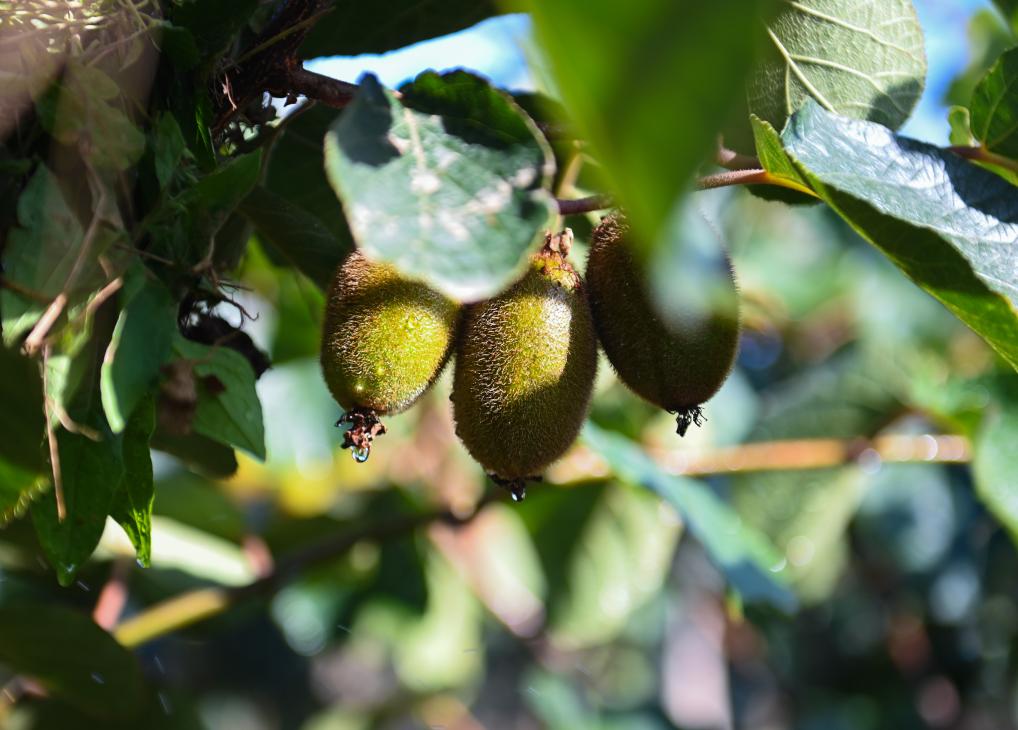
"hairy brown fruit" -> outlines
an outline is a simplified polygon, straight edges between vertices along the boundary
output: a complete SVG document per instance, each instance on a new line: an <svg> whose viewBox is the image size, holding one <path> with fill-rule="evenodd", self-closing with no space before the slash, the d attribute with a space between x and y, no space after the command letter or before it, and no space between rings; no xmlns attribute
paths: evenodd
<svg viewBox="0 0 1018 730"><path fill-rule="evenodd" d="M348 412L343 421L354 425L345 445L363 452L374 436L384 432L376 416L397 413L409 408L438 377L450 354L459 313L457 304L423 284L405 279L390 265L368 261L360 252L353 252L337 270L328 292L323 329L321 362L324 378L334 398Z"/></svg>
<svg viewBox="0 0 1018 730"><path fill-rule="evenodd" d="M587 269L588 294L600 342L619 378L633 391L650 402L678 415L678 433L683 436L691 423L699 424L702 417L700 406L712 397L728 377L736 355L739 335L738 296L730 263L728 269L731 287L724 292L719 307L708 318L690 318L677 324L664 321L654 310L649 300L643 274L628 245L629 227L623 215L615 214L605 218L594 231Z"/></svg>
<svg viewBox="0 0 1018 730"><path fill-rule="evenodd" d="M498 297L467 308L458 341L452 398L458 435L474 458L497 480L507 484L517 498L521 497L523 480L535 478L543 469L562 455L575 439L587 412L596 369L596 340L591 317L578 274L565 259L570 234L551 235L544 251L533 259L531 268L519 282Z"/></svg>

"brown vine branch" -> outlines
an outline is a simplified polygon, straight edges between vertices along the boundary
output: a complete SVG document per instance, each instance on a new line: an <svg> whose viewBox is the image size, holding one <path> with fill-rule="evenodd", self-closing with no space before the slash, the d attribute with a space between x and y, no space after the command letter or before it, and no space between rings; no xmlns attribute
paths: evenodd
<svg viewBox="0 0 1018 730"><path fill-rule="evenodd" d="M806 194L814 197L818 197L816 193L809 188L789 179L776 176L765 170L759 169L739 169L707 176L699 179L696 186L700 190L706 190L736 185L753 185L758 184L782 187Z"/></svg>
<svg viewBox="0 0 1018 730"><path fill-rule="evenodd" d="M696 454L658 452L653 455L667 472L680 475L701 476L779 470L813 469L840 465L870 458L888 462L965 463L971 459L971 446L967 438L951 435L889 435L868 439L820 439L753 443ZM448 510L439 510L412 516L324 539L281 559L269 574L245 586L237 588L203 588L166 600L119 624L112 634L125 646L134 647L219 614L246 600L275 592L308 567L340 557L358 543L383 541L405 535L433 523L465 525L501 494L483 500L472 514L463 517Z"/></svg>
<svg viewBox="0 0 1018 730"><path fill-rule="evenodd" d="M994 153L982 146L953 146L948 148L949 151L963 158L974 161L989 164L1009 170L1018 173L1018 161L998 154Z"/></svg>
<svg viewBox="0 0 1018 730"><path fill-rule="evenodd" d="M583 214L611 208L616 206L613 198L608 195L595 195L577 199L556 199L559 214L565 216Z"/></svg>
<svg viewBox="0 0 1018 730"><path fill-rule="evenodd" d="M282 8L251 46L236 62L221 73L215 84L217 111L213 125L213 133L218 135L235 116L254 102L260 100L264 92L290 99L300 95L334 106L344 107L352 97L355 86L305 70L298 56L299 47L315 23L330 10L329 0L289 0Z"/></svg>
<svg viewBox="0 0 1018 730"><path fill-rule="evenodd" d="M699 454L673 451L655 453L656 460L670 473L683 476L702 476L785 470L805 470L832 467L867 460L890 463L906 463L917 462L951 464L970 462L973 450L968 439L957 435L895 435L880 436L870 439L808 439L751 443L711 451Z"/></svg>
<svg viewBox="0 0 1018 730"><path fill-rule="evenodd" d="M235 588L205 588L188 592L157 604L141 613L118 624L113 630L114 637L124 646L135 647L168 633L182 629L223 612L235 605L249 599L274 593L308 567L340 557L357 544L365 542L380 542L411 533L421 527L436 522L458 525L470 521L494 497L482 501L474 512L466 516L458 515L449 510L438 510L410 516L323 539L291 554L278 561L272 571L263 577L247 585Z"/></svg>

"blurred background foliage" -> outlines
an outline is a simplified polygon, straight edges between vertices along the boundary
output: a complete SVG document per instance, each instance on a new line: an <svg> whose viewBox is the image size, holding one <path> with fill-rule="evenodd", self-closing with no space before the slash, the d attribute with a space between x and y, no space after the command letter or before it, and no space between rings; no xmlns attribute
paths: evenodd
<svg viewBox="0 0 1018 730"><path fill-rule="evenodd" d="M704 500L724 499L737 515L713 541L687 539L684 521L661 497L617 477L629 469L590 446L611 431L639 444L667 469L692 455L749 442L802 438L872 438L896 434L973 433L982 414L1014 398L1013 376L985 344L824 207L784 207L737 189L698 194L698 211L730 249L744 303L745 328L737 368L708 408L706 425L678 441L671 418L628 394L603 362L587 434L520 506L493 502L465 526L439 520L380 542L369 539L204 623L155 639L136 650L142 678L103 642L110 637L79 620L113 586L127 586L126 616L186 591L246 586L272 569L272 561L322 537L355 531L369 521L417 516L436 503L464 516L485 496L485 476L455 439L448 406L450 373L410 412L387 420L388 432L363 466L339 449L338 408L326 392L317 364L323 297L318 285L292 266L263 219L255 235L239 220L236 237L249 244L235 276L246 331L273 362L256 384L264 415L266 460L216 453L191 465L156 451L151 569L137 569L129 539L110 521L95 558L80 568L70 588L59 588L41 556L30 522L15 519L0 534L0 598L51 605L52 615L25 616L0 608L0 653L20 659L8 670L50 672L44 658L58 653L64 665L52 677L63 699L21 702L0 721L12 728L91 726L82 717L104 716L104 727L121 727L133 706L146 714L131 727L350 730L380 728L511 729L794 728L798 730L949 728L1000 730L1018 726L1018 557L1010 530L988 514L966 465L883 463L872 448L848 465L815 470L710 477L702 481ZM262 193L314 211L334 235L347 235L335 197L323 196L319 140L333 113L317 106L293 119L268 165ZM718 555L754 530L776 549L771 570L787 579L797 606L786 611L740 599L738 577L718 569ZM966 104L975 84L1003 49L1015 45L1014 24L988 6L971 14L969 61L938 104ZM581 259L596 215L571 219ZM366 39L350 53L376 51L393 41ZM216 312L240 323L240 308L221 306ZM257 220L257 199L248 198L241 212ZM1016 488L1017 473L990 479ZM212 22L201 43L219 43ZM572 187L586 193L586 171ZM308 257L335 255L308 247Z"/></svg>

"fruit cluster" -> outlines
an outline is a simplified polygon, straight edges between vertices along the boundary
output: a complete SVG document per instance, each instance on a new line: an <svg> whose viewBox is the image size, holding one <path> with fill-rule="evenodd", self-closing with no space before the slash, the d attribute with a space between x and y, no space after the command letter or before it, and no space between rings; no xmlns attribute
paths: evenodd
<svg viewBox="0 0 1018 730"><path fill-rule="evenodd" d="M573 233L547 234L545 244L519 282L492 299L463 307L421 283L407 280L386 264L372 262L355 251L335 273L328 295L321 355L324 378L333 396L347 412L339 422L350 425L343 442L360 462L367 458L372 440L385 431L378 416L405 411L429 388L455 350L455 367L452 397L457 436L492 478L521 499L525 485L565 452L576 437L585 419L596 373L598 340L620 379L639 396L677 415L679 435L702 420L700 406L714 394L728 376L736 353L739 330L737 295L730 266L728 300L712 316L665 322L652 309L642 273L629 245L629 227L621 213L604 218L593 233L585 284L568 260Z"/></svg>

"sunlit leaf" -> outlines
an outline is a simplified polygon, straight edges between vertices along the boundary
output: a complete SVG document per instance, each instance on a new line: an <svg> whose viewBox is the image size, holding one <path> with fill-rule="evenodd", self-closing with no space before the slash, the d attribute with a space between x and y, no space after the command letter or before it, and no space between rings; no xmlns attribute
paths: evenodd
<svg viewBox="0 0 1018 730"><path fill-rule="evenodd" d="M326 168L332 184L344 205L355 240L367 255L390 263L408 276L424 281L454 298L470 302L497 293L515 278L551 221L551 198L544 188L551 173L551 156L533 125L506 96L480 78L461 71L440 76L428 71L403 89L403 105L372 76L363 77L356 100L341 115L326 137Z"/></svg>
<svg viewBox="0 0 1018 730"><path fill-rule="evenodd" d="M904 272L986 340L1014 366L1018 366L1018 269L1013 265L1018 244L1018 206L1013 187L999 177L937 147L897 136L881 125L838 117L811 103L793 117L783 135L786 150L819 195L857 231L883 251Z"/></svg>
<svg viewBox="0 0 1018 730"><path fill-rule="evenodd" d="M885 0L875 3L870 0L786 0L779 15L768 26L769 54L756 69L749 85L750 111L780 130L784 127L786 120L810 98L827 110L847 116L874 121L895 129L903 125L918 101L925 84L926 62L923 33L912 0Z"/></svg>

